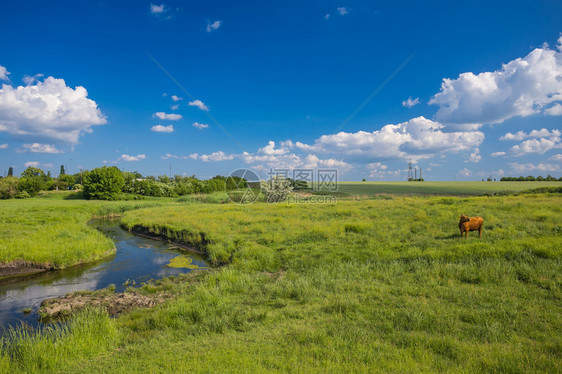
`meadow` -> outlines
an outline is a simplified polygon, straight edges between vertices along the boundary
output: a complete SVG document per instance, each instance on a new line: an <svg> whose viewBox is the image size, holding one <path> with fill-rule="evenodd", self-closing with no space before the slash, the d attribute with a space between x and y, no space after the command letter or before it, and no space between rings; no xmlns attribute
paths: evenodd
<svg viewBox="0 0 562 374"><path fill-rule="evenodd" d="M470 196L496 193L505 191L516 192L549 186L554 187L562 187L562 182L552 181L553 182L535 181L522 182L516 181L489 182L477 181L462 182L446 181L426 181L422 182L338 182L338 191L342 194L349 196L371 196L377 194L386 194L439 195Z"/></svg>
<svg viewBox="0 0 562 374"><path fill-rule="evenodd" d="M72 198L77 194L71 192L49 192L38 198L19 200L0 200L0 265L16 261L33 264L39 267L59 269L82 263L89 262L111 255L114 251L114 246L111 240L89 225L88 221L94 216L104 216L114 214L119 214L129 209L158 205L170 201L165 199L139 202L133 201L110 202L90 201Z"/></svg>
<svg viewBox="0 0 562 374"><path fill-rule="evenodd" d="M143 293L169 292L171 300L152 309L140 309L114 319L97 310L82 311L69 325L47 327L41 334L18 329L2 341L1 372L189 372L313 372L546 372L562 372L562 199L559 194L529 194L518 196L469 197L435 196L394 196L357 200L350 199L331 204L207 204L190 201L134 210L123 209L122 226L149 232L204 249L217 268L153 282L140 288ZM472 231L467 240L461 239L457 225L460 214L479 215L486 219L482 238Z"/></svg>

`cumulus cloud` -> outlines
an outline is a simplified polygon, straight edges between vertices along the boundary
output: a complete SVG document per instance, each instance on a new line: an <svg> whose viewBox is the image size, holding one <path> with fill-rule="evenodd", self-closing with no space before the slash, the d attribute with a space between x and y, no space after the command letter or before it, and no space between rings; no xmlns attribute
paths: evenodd
<svg viewBox="0 0 562 374"><path fill-rule="evenodd" d="M179 104L174 104L176 105L171 105L170 108L172 110L177 110L179 108Z"/></svg>
<svg viewBox="0 0 562 374"><path fill-rule="evenodd" d="M201 161L205 162L214 161L224 161L231 160L235 158L235 155L232 155L226 154L222 151L218 151L212 153L208 155L202 154L204 155L198 155L198 157Z"/></svg>
<svg viewBox="0 0 562 374"><path fill-rule="evenodd" d="M92 132L92 126L106 124L106 120L95 101L87 98L88 93L84 87L78 86L73 89L65 84L65 80L48 77L42 82L32 85L14 87L4 84L0 90L0 132L6 132L13 135L25 138L50 139L76 144L82 134Z"/></svg>
<svg viewBox="0 0 562 374"><path fill-rule="evenodd" d="M465 168L464 168L457 173L460 175L466 177L470 176L472 173L469 169Z"/></svg>
<svg viewBox="0 0 562 374"><path fill-rule="evenodd" d="M200 130L210 127L209 126L208 124L204 124L196 122L195 122L191 125L194 127L198 128Z"/></svg>
<svg viewBox="0 0 562 374"><path fill-rule="evenodd" d="M494 157L505 156L506 154L506 152L500 151L499 152L495 152L491 153L491 156Z"/></svg>
<svg viewBox="0 0 562 374"><path fill-rule="evenodd" d="M545 110L545 113L553 116L562 115L562 105L557 103L551 107Z"/></svg>
<svg viewBox="0 0 562 374"><path fill-rule="evenodd" d="M325 20L329 20L330 16L330 14L326 14L324 17Z"/></svg>
<svg viewBox="0 0 562 374"><path fill-rule="evenodd" d="M481 160L481 156L479 153L479 148L475 148L473 152L470 155L468 161L472 162L477 163Z"/></svg>
<svg viewBox="0 0 562 374"><path fill-rule="evenodd" d="M550 159L556 161L562 161L562 154L558 154L551 156Z"/></svg>
<svg viewBox="0 0 562 374"><path fill-rule="evenodd" d="M171 120L176 121L181 119L183 117L179 114L171 113L170 114L162 112L157 112L155 113L154 113L153 117L156 117L162 120Z"/></svg>
<svg viewBox="0 0 562 374"><path fill-rule="evenodd" d="M136 156L126 155L128 154L122 154L118 159L118 161L125 161L129 162L136 161L144 160L146 158L145 154L140 154Z"/></svg>
<svg viewBox="0 0 562 374"><path fill-rule="evenodd" d="M11 73L9 72L8 72L6 67L0 65L0 80L9 81L9 77L7 76Z"/></svg>
<svg viewBox="0 0 562 374"><path fill-rule="evenodd" d="M420 103L420 99L418 98L412 99L411 95L407 100L403 101L402 102L402 106L409 108L411 108L414 106L419 104Z"/></svg>
<svg viewBox="0 0 562 374"><path fill-rule="evenodd" d="M184 99L175 95L172 95L171 97L174 102L180 101Z"/></svg>
<svg viewBox="0 0 562 374"><path fill-rule="evenodd" d="M173 125L165 126L161 125L151 126L151 131L155 132L166 133L170 133L174 132L174 128Z"/></svg>
<svg viewBox="0 0 562 374"><path fill-rule="evenodd" d="M8 147L8 144L0 144L0 149L8 149L9 145Z"/></svg>
<svg viewBox="0 0 562 374"><path fill-rule="evenodd" d="M44 76L44 74L37 74L33 76L25 75L22 80L26 85L31 85L38 81L39 79L40 78Z"/></svg>
<svg viewBox="0 0 562 374"><path fill-rule="evenodd" d="M206 32L208 32L208 33L218 29L221 26L222 22L221 20L217 20L213 22L208 21L207 23Z"/></svg>
<svg viewBox="0 0 562 374"><path fill-rule="evenodd" d="M33 167L38 168L40 165L41 164L37 161L28 161L30 162L26 162L24 165L26 168L31 167Z"/></svg>
<svg viewBox="0 0 562 374"><path fill-rule="evenodd" d="M504 141L520 141L524 139L530 138L551 137L559 137L562 135L559 129L554 129L550 131L544 128L539 130L533 130L528 134L523 131L520 131L514 134L509 132L498 139Z"/></svg>
<svg viewBox="0 0 562 374"><path fill-rule="evenodd" d="M338 13L343 16L349 13L349 10L345 7L338 7L337 10Z"/></svg>
<svg viewBox="0 0 562 374"><path fill-rule="evenodd" d="M168 153L167 153L163 156L161 156L161 159L165 159L163 160L170 159L186 159L189 157L187 156L176 155Z"/></svg>
<svg viewBox="0 0 562 374"><path fill-rule="evenodd" d="M193 106L197 107L202 110L205 111L209 111L209 108L200 100L193 100L195 101L191 101L187 104L190 106Z"/></svg>
<svg viewBox="0 0 562 374"><path fill-rule="evenodd" d="M524 141L518 145L513 146L510 151L510 154L517 157L522 156L533 153L543 154L552 149L557 148L561 148L560 137L553 137L551 138L529 139Z"/></svg>
<svg viewBox="0 0 562 374"><path fill-rule="evenodd" d="M545 112L554 115L558 112L558 102L562 102L562 59L561 44L558 51L551 49L546 45L531 52L523 58L518 58L503 65L501 69L491 72L483 72L477 75L471 72L461 73L457 79L445 78L442 83L440 92L433 96L428 103L440 106L434 118L443 123L474 128L482 124L489 124L500 123L510 118L518 116L522 117Z"/></svg>
<svg viewBox="0 0 562 374"><path fill-rule="evenodd" d="M315 144L311 145L296 142L295 146L301 150L335 154L336 155L367 160L371 158L384 159L410 158L415 159L431 157L437 153L446 152L454 153L471 149L479 146L484 139L484 134L479 131L451 132L442 132L443 125L439 123L425 118L421 116L396 125L390 124L372 132L361 131L354 133L341 132L334 135L323 135L315 141Z"/></svg>
<svg viewBox="0 0 562 374"><path fill-rule="evenodd" d="M561 167L558 165L544 163L540 163L536 164L530 163L523 164L517 163L509 163L510 167L516 172L531 172L535 171L544 172L556 172L561 170Z"/></svg>
<svg viewBox="0 0 562 374"><path fill-rule="evenodd" d="M165 12L166 10L166 8L164 4L158 5L150 3L150 12L153 14L161 14Z"/></svg>
<svg viewBox="0 0 562 374"><path fill-rule="evenodd" d="M59 150L53 145L47 144L34 143L32 144L23 144L22 147L24 151L29 151L33 153L41 153L58 154L63 152Z"/></svg>

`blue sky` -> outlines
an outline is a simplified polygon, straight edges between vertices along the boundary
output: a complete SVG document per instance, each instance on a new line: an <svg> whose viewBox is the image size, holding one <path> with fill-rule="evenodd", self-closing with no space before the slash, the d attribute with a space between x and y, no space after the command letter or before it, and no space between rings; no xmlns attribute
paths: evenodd
<svg viewBox="0 0 562 374"><path fill-rule="evenodd" d="M409 158L424 170L425 180L478 180L490 176L562 175L562 21L562 4L558 1L514 2L418 2L328 1L238 2L224 1L190 2L21 1L0 3L0 174L13 165L18 175L29 164L57 173L62 163L70 173L107 164L152 175L168 174L171 163L173 174L195 175L206 178L242 167L261 169L337 168L342 180L405 180Z"/></svg>

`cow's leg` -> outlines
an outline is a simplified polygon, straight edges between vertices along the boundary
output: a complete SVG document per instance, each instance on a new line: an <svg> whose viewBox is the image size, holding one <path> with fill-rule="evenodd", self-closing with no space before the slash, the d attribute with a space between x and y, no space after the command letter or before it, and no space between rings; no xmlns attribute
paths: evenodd
<svg viewBox="0 0 562 374"><path fill-rule="evenodd" d="M480 227L478 228L479 234L480 239L482 236L482 227Z"/></svg>

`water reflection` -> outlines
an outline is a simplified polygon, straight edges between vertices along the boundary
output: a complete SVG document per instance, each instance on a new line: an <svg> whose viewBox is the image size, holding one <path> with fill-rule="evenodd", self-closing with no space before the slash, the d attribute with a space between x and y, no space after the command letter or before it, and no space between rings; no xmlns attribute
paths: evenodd
<svg viewBox="0 0 562 374"><path fill-rule="evenodd" d="M36 327L38 323L37 311L42 301L47 298L62 296L70 292L81 290L94 290L104 288L113 283L116 287L116 292L121 292L127 287L122 285L128 280L137 284L150 280L192 271L185 268L173 268L167 266L171 258L178 256L180 252L174 247L165 242L157 241L134 235L120 228L117 221L99 220L92 222L96 227L114 240L117 251L115 255L98 262L56 272L42 273L17 278L17 283L14 278L0 281L0 327L16 326L23 323ZM203 268L207 265L198 254L188 254L193 260L193 264ZM23 310L31 307L31 313L24 315Z"/></svg>

